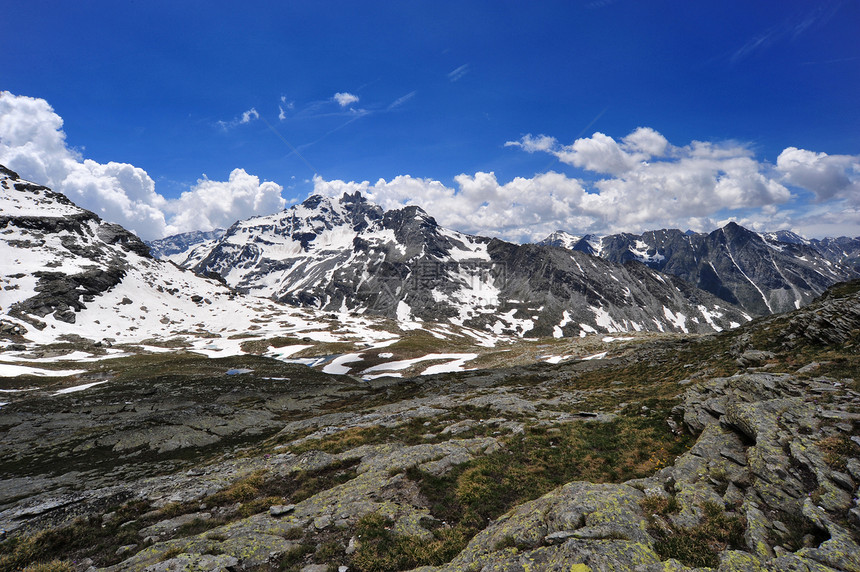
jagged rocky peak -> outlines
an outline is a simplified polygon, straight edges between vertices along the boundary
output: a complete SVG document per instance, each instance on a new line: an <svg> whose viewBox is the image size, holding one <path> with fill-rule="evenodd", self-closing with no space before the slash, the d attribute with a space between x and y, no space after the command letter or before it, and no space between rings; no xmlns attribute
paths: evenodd
<svg viewBox="0 0 860 572"><path fill-rule="evenodd" d="M345 192L340 198L336 199L319 195L312 195L300 204L285 211L292 217L301 218L322 223L328 229L345 224L350 226L357 230L364 228L372 221L380 219L384 213L380 206L370 203L358 190L351 195Z"/></svg>

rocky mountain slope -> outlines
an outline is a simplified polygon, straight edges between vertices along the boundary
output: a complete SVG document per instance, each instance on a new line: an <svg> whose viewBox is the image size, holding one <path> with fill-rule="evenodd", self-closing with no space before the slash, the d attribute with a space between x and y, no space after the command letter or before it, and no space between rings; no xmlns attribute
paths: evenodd
<svg viewBox="0 0 860 572"><path fill-rule="evenodd" d="M597 237L590 235L579 237L559 231L549 236L541 243L589 253L619 263L638 261L654 269L677 276L726 301L739 306L752 315L764 315L796 309L808 303L833 284L860 276L856 267L860 239L841 239L808 240L788 232L758 234L733 223L710 233L681 232L675 229L651 231L638 235L628 233Z"/></svg>
<svg viewBox="0 0 860 572"><path fill-rule="evenodd" d="M8 358L17 361L36 360L46 344L71 345L80 356L121 355L128 352L159 351L159 346L190 349L206 355L221 356L245 352L243 344L255 345L254 352L288 356L319 344L348 343L370 347L377 343L396 341L403 332L395 324L385 324L357 316L323 314L307 309L299 309L251 296L241 296L216 280L204 278L173 264L152 258L147 247L137 237L117 225L104 222L96 214L77 207L63 195L19 178L16 174L0 166L0 349L11 350ZM38 368L0 365L0 375L14 375L19 371L32 373L42 371ZM63 356L71 350L60 350L53 355ZM266 339L276 339L274 348Z"/></svg>
<svg viewBox="0 0 860 572"><path fill-rule="evenodd" d="M750 317L720 300L677 279L639 266L623 266L580 253L534 245L516 245L498 240L466 235L439 227L433 218L416 206L386 212L357 193L334 200L316 195L281 213L238 222L205 254L197 250L184 264L197 272L218 274L235 290L321 310L383 316L400 321L438 321L500 334L534 337L584 335L595 332L644 331L704 332L725 329L744 322Z"/></svg>
<svg viewBox="0 0 860 572"><path fill-rule="evenodd" d="M860 387L856 347L860 340L860 281L839 286L805 308L713 335L632 340L608 345L602 358L357 383L266 358L242 356L220 360L163 354L89 363L78 382L99 378L102 384L62 393L43 380L20 381L29 391L0 411L0 523L8 538L0 544L0 570L19 570L39 562L53 570L259 570L458 570L860 570L860 437Z"/></svg>

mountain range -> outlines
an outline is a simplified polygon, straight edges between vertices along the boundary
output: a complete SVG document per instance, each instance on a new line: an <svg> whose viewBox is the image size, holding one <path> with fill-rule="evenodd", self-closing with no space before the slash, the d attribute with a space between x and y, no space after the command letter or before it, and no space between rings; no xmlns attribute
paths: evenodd
<svg viewBox="0 0 860 572"><path fill-rule="evenodd" d="M170 237L147 246L131 233L75 206L67 197L2 170L3 210L0 221L5 230L2 309L6 321L20 328L56 334L142 339L140 333L164 335L227 329L238 332L266 303L273 314L290 314L279 323L285 328L315 322L319 331L332 316L392 319L398 328L419 329L434 323L481 333L476 336L559 337L637 331L702 333L732 328L757 316L802 306L832 284L858 276L849 265L826 258L824 250L851 260L853 243L840 239L814 243L786 233L760 235L732 223L707 235L670 230L577 239L557 232L541 244L517 244L445 229L417 205L385 211L358 193L332 198L315 195L283 212L239 221L228 229ZM301 309L317 313L312 321L295 315ZM150 251L175 263L170 265L151 256ZM244 317L226 326L230 314ZM367 324L359 321L354 326L364 332Z"/></svg>
<svg viewBox="0 0 860 572"><path fill-rule="evenodd" d="M670 274L656 272L642 265L621 265L589 254L532 244L519 245L491 238L474 236L443 228L420 207L412 206L386 211L357 193L334 198L315 195L286 211L236 222L219 240L198 243L182 261L177 253L171 258L200 274L221 276L232 289L293 304L322 310L377 315L404 322L438 321L497 333L531 337L584 335L599 332L644 331L706 332L728 328L750 319L750 315Z"/></svg>
<svg viewBox="0 0 860 572"><path fill-rule="evenodd" d="M592 235L577 236L561 231L554 232L540 243L591 254L615 263L639 262L653 269L677 276L727 302L739 306L752 315L759 316L796 309L807 304L833 284L860 276L860 238L845 237L807 240L791 232L757 233L732 222L710 233L683 232L676 229L655 230L639 234L624 233L599 237Z"/></svg>

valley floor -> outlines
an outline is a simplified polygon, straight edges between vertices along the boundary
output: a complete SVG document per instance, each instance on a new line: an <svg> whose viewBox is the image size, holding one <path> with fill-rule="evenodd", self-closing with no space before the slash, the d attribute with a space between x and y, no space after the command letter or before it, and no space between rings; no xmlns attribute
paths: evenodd
<svg viewBox="0 0 860 572"><path fill-rule="evenodd" d="M758 320L735 331L707 336L594 336L581 340L537 340L484 346L408 331L388 346L363 349L313 342L279 361L270 352L299 343L286 340L245 345L243 352L221 358L176 348L96 347L72 340L61 346L10 350L0 363L0 529L0 571L166 570L408 570L691 570L860 570L860 375L860 284L854 283L795 313ZM307 359L315 368L283 359Z"/></svg>

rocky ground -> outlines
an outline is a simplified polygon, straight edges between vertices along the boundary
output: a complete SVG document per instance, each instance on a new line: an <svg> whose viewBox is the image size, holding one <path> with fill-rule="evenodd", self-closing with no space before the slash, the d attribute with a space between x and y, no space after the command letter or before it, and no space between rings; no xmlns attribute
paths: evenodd
<svg viewBox="0 0 860 572"><path fill-rule="evenodd" d="M75 383L111 382L67 394L37 389L0 407L0 523L6 539L0 544L0 570L297 570L314 571L455 570L860 570L860 376L860 282L832 288L822 299L795 313L762 319L726 334L637 340L614 344L606 358L487 369L407 379L385 378L363 382L253 355L216 360L180 353L138 356L89 373Z"/></svg>

